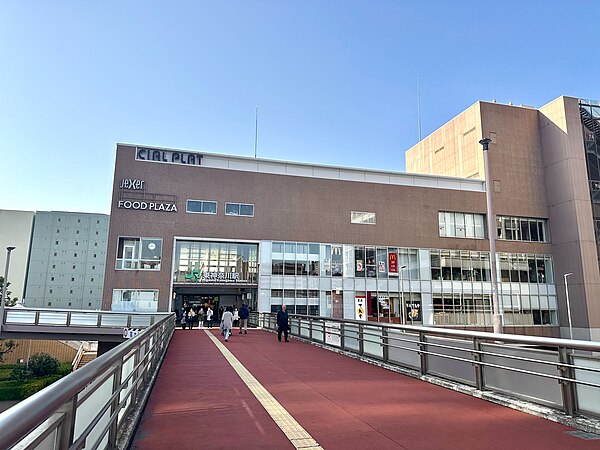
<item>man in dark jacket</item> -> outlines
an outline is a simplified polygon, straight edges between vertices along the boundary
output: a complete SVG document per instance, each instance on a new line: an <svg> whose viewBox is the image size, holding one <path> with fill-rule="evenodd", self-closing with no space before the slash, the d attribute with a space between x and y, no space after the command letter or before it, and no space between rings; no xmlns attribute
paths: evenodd
<svg viewBox="0 0 600 450"><path fill-rule="evenodd" d="M278 339L281 343L281 336L284 332L285 342L288 342L288 332L289 330L288 313L286 310L286 305L284 304L278 312L277 316L278 334Z"/></svg>
<svg viewBox="0 0 600 450"><path fill-rule="evenodd" d="M248 307L244 304L241 305L243 306L239 309L238 313L239 317L239 332L241 335L242 331L246 334L247 334L247 324L249 315L249 311Z"/></svg>

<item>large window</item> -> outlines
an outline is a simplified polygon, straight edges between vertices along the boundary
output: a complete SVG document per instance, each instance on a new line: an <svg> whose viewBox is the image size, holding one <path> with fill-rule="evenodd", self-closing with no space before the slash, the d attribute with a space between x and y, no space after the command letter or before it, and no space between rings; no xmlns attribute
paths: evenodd
<svg viewBox="0 0 600 450"><path fill-rule="evenodd" d="M160 270L161 259L162 255L162 239L158 238L122 237L120 237L118 242L116 266L116 270Z"/></svg>
<svg viewBox="0 0 600 450"><path fill-rule="evenodd" d="M549 242L546 219L537 219L516 217L500 216L496 216L497 226L497 238L500 240L511 240L537 242Z"/></svg>
<svg viewBox="0 0 600 450"><path fill-rule="evenodd" d="M113 292L112 305L111 307L112 311L141 312L158 312L158 300L159 290L145 290L123 289L115 289Z"/></svg>
<svg viewBox="0 0 600 450"><path fill-rule="evenodd" d="M257 284L257 276L258 246L253 244L193 241L177 241L175 252L175 262L174 283L238 283Z"/></svg>
<svg viewBox="0 0 600 450"><path fill-rule="evenodd" d="M553 284L552 256L546 255L511 254L499 253L500 275L501 282L511 282Z"/></svg>
<svg viewBox="0 0 600 450"><path fill-rule="evenodd" d="M439 231L439 235L442 237L456 237L482 239L485 239L484 216L480 214L465 213L459 212L444 212L442 211L438 213Z"/></svg>
<svg viewBox="0 0 600 450"><path fill-rule="evenodd" d="M433 317L435 325L488 325L492 324L492 309L490 295L446 294L434 294L433 299Z"/></svg>
<svg viewBox="0 0 600 450"><path fill-rule="evenodd" d="M230 203L225 203L225 214L228 215L239 216L254 217L254 204Z"/></svg>
<svg viewBox="0 0 600 450"><path fill-rule="evenodd" d="M213 214L217 214L217 201L193 200L188 199L186 203L186 212L190 213Z"/></svg>
<svg viewBox="0 0 600 450"><path fill-rule="evenodd" d="M432 280L474 281L491 281L489 258L489 254L484 252L440 250L431 250L430 255Z"/></svg>
<svg viewBox="0 0 600 450"><path fill-rule="evenodd" d="M376 214L373 212L367 212L351 211L351 223L358 224L371 224L376 225Z"/></svg>

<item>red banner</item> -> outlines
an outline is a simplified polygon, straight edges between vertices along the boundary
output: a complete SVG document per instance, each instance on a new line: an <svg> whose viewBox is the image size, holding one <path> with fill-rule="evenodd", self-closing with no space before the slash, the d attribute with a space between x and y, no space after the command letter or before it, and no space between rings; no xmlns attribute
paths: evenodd
<svg viewBox="0 0 600 450"><path fill-rule="evenodd" d="M388 259L389 273L398 273L397 257L397 253L388 253Z"/></svg>

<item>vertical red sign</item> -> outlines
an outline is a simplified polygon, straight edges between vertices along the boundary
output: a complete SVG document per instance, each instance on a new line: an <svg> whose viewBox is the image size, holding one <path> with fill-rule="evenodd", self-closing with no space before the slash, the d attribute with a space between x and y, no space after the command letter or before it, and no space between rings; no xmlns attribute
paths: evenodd
<svg viewBox="0 0 600 450"><path fill-rule="evenodd" d="M388 261L389 273L398 273L397 258L397 254L395 253L388 253Z"/></svg>

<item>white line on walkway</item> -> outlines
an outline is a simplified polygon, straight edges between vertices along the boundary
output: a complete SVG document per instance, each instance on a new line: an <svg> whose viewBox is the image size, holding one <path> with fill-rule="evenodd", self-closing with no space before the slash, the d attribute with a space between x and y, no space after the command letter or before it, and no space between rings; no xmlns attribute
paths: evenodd
<svg viewBox="0 0 600 450"><path fill-rule="evenodd" d="M259 382L241 363L213 334L206 330L204 330L209 337L257 399L262 405L270 416L284 433L296 449L309 450L324 450L310 435Z"/></svg>

